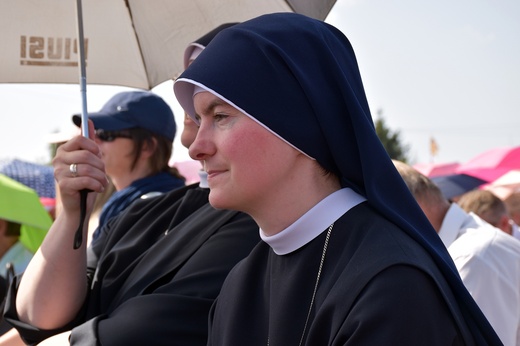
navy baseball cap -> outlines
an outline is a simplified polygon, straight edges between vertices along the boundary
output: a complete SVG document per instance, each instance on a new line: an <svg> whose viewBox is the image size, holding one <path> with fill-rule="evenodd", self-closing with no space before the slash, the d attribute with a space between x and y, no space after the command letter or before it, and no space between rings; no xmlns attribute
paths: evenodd
<svg viewBox="0 0 520 346"><path fill-rule="evenodd" d="M114 131L135 128L142 128L148 130L154 134L162 136L173 142L176 131L176 126L173 112L167 103L160 97L152 92L142 91L131 91L129 92L122 92L115 95L102 107L100 111L88 114L88 116L93 122L96 129L102 129L106 131ZM81 126L81 116L76 114L72 119L76 126Z"/></svg>

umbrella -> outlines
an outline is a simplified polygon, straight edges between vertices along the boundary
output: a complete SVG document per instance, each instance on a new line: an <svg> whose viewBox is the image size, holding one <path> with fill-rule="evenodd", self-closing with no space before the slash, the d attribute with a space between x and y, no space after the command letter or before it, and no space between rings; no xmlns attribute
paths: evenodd
<svg viewBox="0 0 520 346"><path fill-rule="evenodd" d="M414 170L415 169L424 175L431 178L431 177L440 176L451 174L455 173L456 168L459 166L459 163L453 162L448 163L421 163L413 165Z"/></svg>
<svg viewBox="0 0 520 346"><path fill-rule="evenodd" d="M485 180L492 182L501 176L514 169L520 169L520 146L516 147L505 147L495 148L484 152L458 167L456 171L458 173L463 173L478 177Z"/></svg>
<svg viewBox="0 0 520 346"><path fill-rule="evenodd" d="M183 51L189 43L223 23L243 21L263 14L275 12L297 12L319 19L325 19L336 0L192 0L188 1L172 0L90 0L82 4L81 0L76 0L76 7L71 1L55 0L42 1L28 0L2 0L0 4L0 40L3 50L0 60L2 71L0 83L75 83L79 80L82 103L82 134L88 137L86 89L88 72L89 84L117 85L145 89L150 89L163 82L177 77L183 70ZM81 192L82 214L74 247L81 245L81 230L84 219L87 190Z"/></svg>
<svg viewBox="0 0 520 346"><path fill-rule="evenodd" d="M488 184L485 188L493 193L503 200L507 198L512 194L520 190L520 170L511 170L494 181L490 184Z"/></svg>
<svg viewBox="0 0 520 346"><path fill-rule="evenodd" d="M26 246L30 251L35 252L39 247L52 223L52 219L39 200L37 193L28 187L0 173L0 218L6 220L18 223L22 225L21 229L20 242Z"/></svg>
<svg viewBox="0 0 520 346"><path fill-rule="evenodd" d="M51 166L38 164L17 159L0 159L0 173L5 175L31 188L36 191L39 197L55 198L55 186L53 169Z"/></svg>
<svg viewBox="0 0 520 346"><path fill-rule="evenodd" d="M512 170L503 175L496 180L491 183L491 186L497 186L507 187L512 189L515 190L520 188L520 169L518 170Z"/></svg>
<svg viewBox="0 0 520 346"><path fill-rule="evenodd" d="M449 175L432 177L431 179L439 188L445 197L450 200L457 196L461 195L478 187L482 185L488 183L485 180L465 174L451 174Z"/></svg>
<svg viewBox="0 0 520 346"><path fill-rule="evenodd" d="M89 0L81 4L85 47L86 70L89 84L119 85L143 89L150 89L167 80L177 77L183 69L183 51L188 44L222 23L243 21L262 14L274 12L297 12L319 19L325 19L336 0L191 0L187 1L173 0ZM0 40L2 46L0 83L78 83L78 30L75 1L51 0L42 1L28 0L1 0L0 5Z"/></svg>

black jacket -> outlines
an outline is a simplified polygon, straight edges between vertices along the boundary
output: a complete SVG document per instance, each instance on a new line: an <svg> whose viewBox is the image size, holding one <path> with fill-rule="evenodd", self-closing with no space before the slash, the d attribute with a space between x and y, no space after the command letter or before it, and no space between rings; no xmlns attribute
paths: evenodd
<svg viewBox="0 0 520 346"><path fill-rule="evenodd" d="M14 307L17 281L12 285L5 317L14 324L27 342L37 342L63 330L72 329L71 345L205 345L207 340L208 312L227 274L235 264L248 255L250 251L259 241L258 226L248 215L236 211L216 210L208 204L208 190L190 186L152 199L136 203L108 223L111 232L106 232L100 247L92 250L96 256L89 255L91 286L88 297L81 312L75 320L60 330L43 331L19 322Z"/></svg>

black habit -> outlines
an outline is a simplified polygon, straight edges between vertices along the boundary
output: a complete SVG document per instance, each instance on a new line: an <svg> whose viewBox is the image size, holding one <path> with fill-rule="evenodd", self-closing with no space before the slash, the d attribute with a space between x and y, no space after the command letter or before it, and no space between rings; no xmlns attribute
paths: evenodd
<svg viewBox="0 0 520 346"><path fill-rule="evenodd" d="M17 281L12 285L5 316L16 327L27 342L35 343L64 330L72 329L71 345L205 345L207 337L208 312L227 274L236 263L248 255L252 248L259 242L258 227L250 217L240 212L214 209L208 204L208 190L189 186L152 199L142 201L131 206L108 224L109 232L103 232L104 239L100 239L101 248L93 249L98 256L97 261L89 253L89 267L98 263L97 270L91 275L91 285L88 297L81 312L74 321L61 329L48 331L36 329L17 320L15 304Z"/></svg>
<svg viewBox="0 0 520 346"><path fill-rule="evenodd" d="M391 340L392 345L471 345L473 339L447 283L429 254L412 239L369 207L367 203L362 203L349 211L336 221L332 230L315 301L302 345L385 345ZM325 239L326 231L303 247L287 255L277 256L267 244L262 242L254 249L249 257L234 268L224 283L222 292L212 310L212 324L210 330L210 346L268 345L275 346L299 345L311 301Z"/></svg>

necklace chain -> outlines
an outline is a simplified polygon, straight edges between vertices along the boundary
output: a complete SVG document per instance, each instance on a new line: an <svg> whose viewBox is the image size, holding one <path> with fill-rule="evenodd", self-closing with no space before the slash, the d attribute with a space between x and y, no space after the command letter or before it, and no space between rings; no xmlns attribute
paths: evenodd
<svg viewBox="0 0 520 346"><path fill-rule="evenodd" d="M301 346L303 343L311 313L318 287L325 258L331 233L334 226L333 222L329 227L327 233L323 249L319 267L315 284L314 289L311 300L309 309L301 337L299 344ZM270 339L268 336L267 345L268 346L270 345Z"/></svg>

